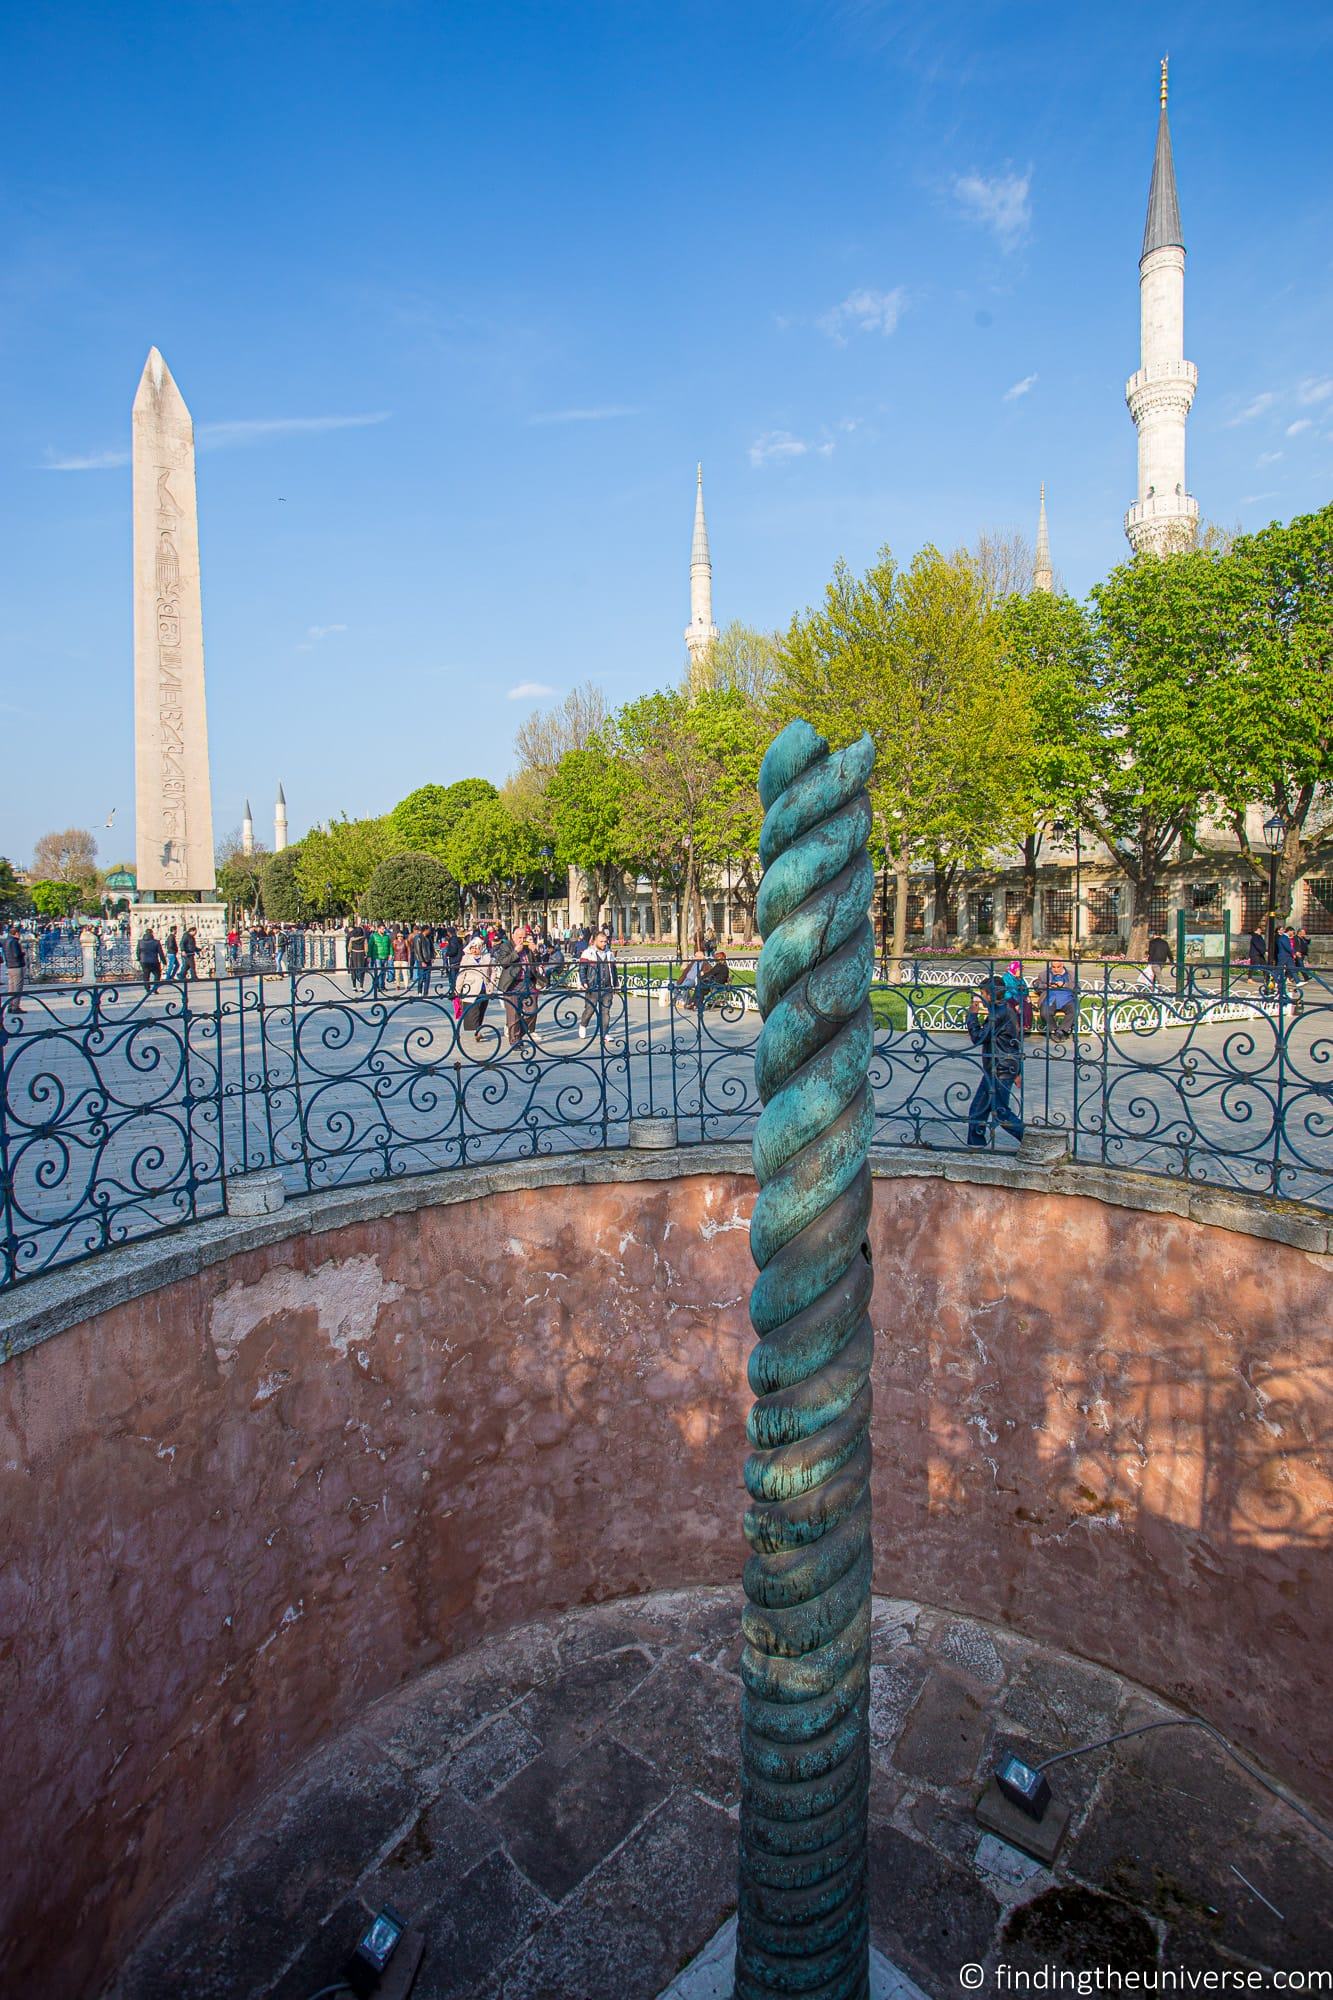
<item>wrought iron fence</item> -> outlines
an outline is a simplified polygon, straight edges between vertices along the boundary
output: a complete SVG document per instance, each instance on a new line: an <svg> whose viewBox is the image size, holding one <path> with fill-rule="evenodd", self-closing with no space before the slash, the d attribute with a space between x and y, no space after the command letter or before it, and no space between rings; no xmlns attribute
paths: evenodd
<svg viewBox="0 0 1333 2000"><path fill-rule="evenodd" d="M685 990L660 962L619 966L614 993L590 997L576 980L529 995L488 996L482 1011L450 996L438 965L426 995L317 971L208 979L147 993L138 984L32 989L0 1012L0 1284L9 1285L49 1268L222 1210L228 1176L277 1166L292 1193L513 1159L625 1145L635 1117L674 1116L682 1144L750 1136L759 1110L752 1060L760 1022L747 972L719 990ZM1100 965L1058 1007L1039 990L1013 996L1023 1029L1022 1076L1011 1097L1027 1126L1063 1132L1075 1158L1333 1207L1333 990L1322 980L1229 975L1194 967L1179 988L1132 987ZM966 1028L975 985L1001 967L975 960L964 985L951 967L918 963L910 980L874 987L876 1142L936 1150L960 1149L981 1130L983 1145L1009 1151L1014 1142L977 1103L986 1053Z"/></svg>

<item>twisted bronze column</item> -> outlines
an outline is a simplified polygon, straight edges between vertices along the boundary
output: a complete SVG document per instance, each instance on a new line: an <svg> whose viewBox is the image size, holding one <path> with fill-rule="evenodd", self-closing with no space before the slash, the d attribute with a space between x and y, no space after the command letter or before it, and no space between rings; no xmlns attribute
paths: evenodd
<svg viewBox="0 0 1333 2000"><path fill-rule="evenodd" d="M751 1250L759 1272L752 1292L750 1385L757 1398L748 1422L745 1592L737 2000L863 2000L868 1991L868 1925L865 1884L871 1547L870 1468L871 1263L866 1231L872 1202L867 1154L874 1122L870 1088L873 870L866 849L872 819L865 786L875 759L868 736L836 754L807 723L795 720L771 744L759 776L763 823L758 918L764 942L755 983L764 1023L755 1063L763 1109L753 1146L759 1193L751 1226Z"/></svg>

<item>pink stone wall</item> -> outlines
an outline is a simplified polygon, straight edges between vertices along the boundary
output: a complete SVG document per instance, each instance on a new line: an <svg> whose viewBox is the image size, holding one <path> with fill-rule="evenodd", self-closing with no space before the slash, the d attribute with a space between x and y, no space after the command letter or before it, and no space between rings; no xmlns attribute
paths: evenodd
<svg viewBox="0 0 1333 2000"><path fill-rule="evenodd" d="M94 1993L137 1928L197 1866L213 1837L319 1739L403 1679L498 1627L559 1606L739 1574L750 1185L740 1178L527 1189L293 1238L107 1312L0 1367L0 1700L0 1976L39 1997ZM1166 1216L1002 1188L899 1178L876 1188L877 1585L995 1619L1114 1667L1201 1711L1310 1797L1333 1798L1329 1259Z"/></svg>

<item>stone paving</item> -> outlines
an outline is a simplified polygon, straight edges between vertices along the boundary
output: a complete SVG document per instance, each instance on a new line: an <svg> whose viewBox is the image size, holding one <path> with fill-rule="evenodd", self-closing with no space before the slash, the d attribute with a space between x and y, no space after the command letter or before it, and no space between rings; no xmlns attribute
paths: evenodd
<svg viewBox="0 0 1333 2000"><path fill-rule="evenodd" d="M229 1172L280 1164L291 1192L551 1152L625 1145L630 1117L677 1112L682 1143L748 1137L759 1109L753 1079L757 1013L684 1015L633 992L605 1036L580 1037L581 994L555 990L543 996L535 1041L508 1050L497 1002L481 1035L457 1031L447 998L354 1000L344 980L315 974L297 982L305 1001L293 1013L287 981L204 982L194 993L187 1062L182 1063L178 996L105 991L90 1045L85 995L33 995L2 1052L16 1236L32 1245L18 1268L32 1271L99 1244L99 1229L132 1236L190 1215L177 1191L193 1177L201 1215L220 1209L219 1150ZM1333 1201L1333 1125L1328 1074L1333 1008L1308 1006L1277 1052L1272 1023L1260 1019L1081 1039L1077 1050L1035 1039L1025 1066L1022 1109L1030 1124L1078 1130L1077 1156L1257 1192L1277 1189L1292 1200ZM879 1143L960 1148L978 1073L976 1055L958 1033L902 1033L881 1038L872 1069Z"/></svg>
<svg viewBox="0 0 1333 2000"><path fill-rule="evenodd" d="M335 1979L368 1909L389 1901L426 1936L414 2000L653 2000L712 1939L735 1906L739 1593L729 1589L666 1593L585 1610L521 1628L424 1676L376 1706L232 1832L202 1880L167 1912L106 1995L112 2000L305 2000ZM1118 1676L989 1626L901 1600L876 1600L872 1675L870 1885L873 1943L933 2000L953 2000L964 1964L984 1967L984 1989L997 1992L997 1966L1254 1971L1333 1969L1333 1845L1196 1730L1163 1730L1056 1767L1052 1783L1073 1812L1066 1843L1049 1870L977 1825L972 1806L998 1755L1009 1748L1037 1758L1171 1713Z"/></svg>

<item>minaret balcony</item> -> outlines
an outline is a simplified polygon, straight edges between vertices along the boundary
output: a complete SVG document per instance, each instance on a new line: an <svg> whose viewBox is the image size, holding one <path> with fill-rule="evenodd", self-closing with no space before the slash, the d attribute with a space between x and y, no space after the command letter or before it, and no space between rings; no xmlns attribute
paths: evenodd
<svg viewBox="0 0 1333 2000"><path fill-rule="evenodd" d="M1187 384L1190 401L1197 390L1198 372L1196 364L1182 359L1163 366L1141 368L1128 378L1125 391L1127 401L1140 391L1157 386L1175 388Z"/></svg>

